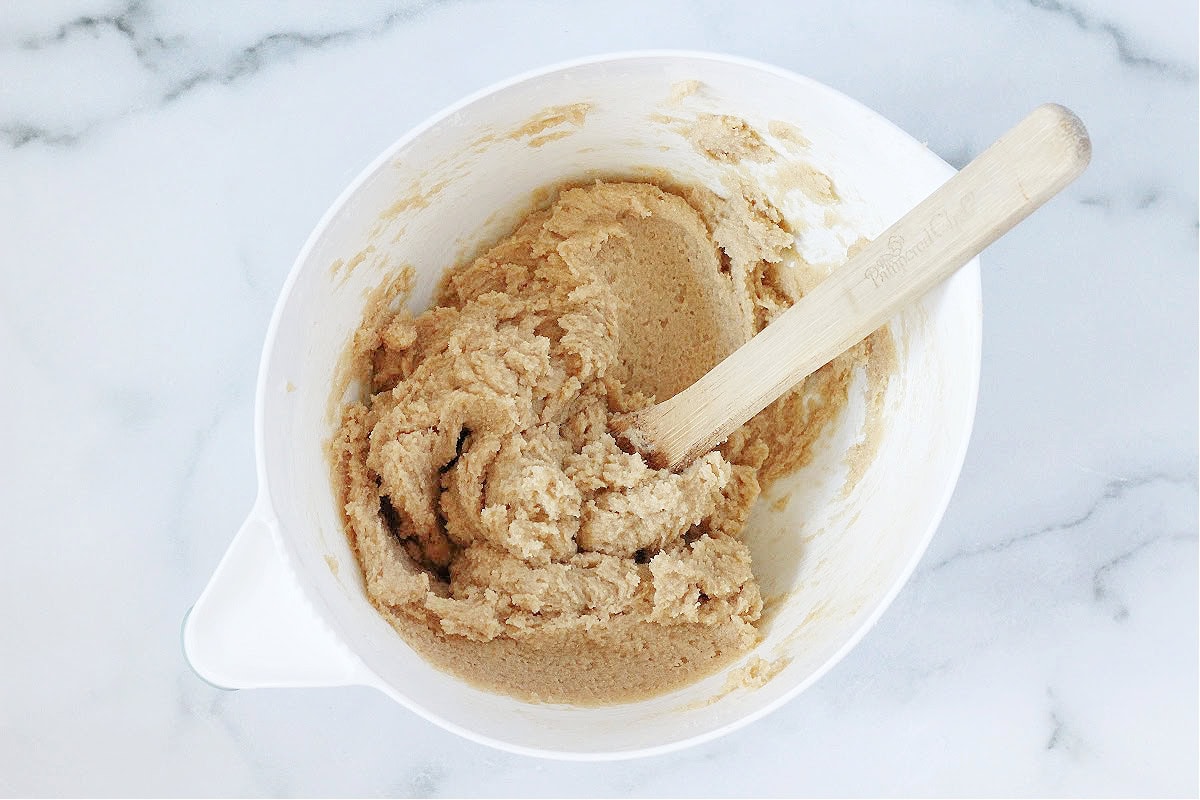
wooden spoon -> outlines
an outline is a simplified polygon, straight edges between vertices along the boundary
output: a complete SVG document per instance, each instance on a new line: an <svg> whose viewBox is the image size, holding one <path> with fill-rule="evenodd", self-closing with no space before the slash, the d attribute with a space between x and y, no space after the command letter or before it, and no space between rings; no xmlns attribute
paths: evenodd
<svg viewBox="0 0 1200 800"><path fill-rule="evenodd" d="M1075 179L1090 161L1091 143L1083 123L1068 108L1048 103L1038 108L764 329L685 390L671 398L640 411L614 418L610 427L624 447L641 452L652 466L678 470L725 441L732 432L807 376L870 334L903 308L928 292Z"/></svg>

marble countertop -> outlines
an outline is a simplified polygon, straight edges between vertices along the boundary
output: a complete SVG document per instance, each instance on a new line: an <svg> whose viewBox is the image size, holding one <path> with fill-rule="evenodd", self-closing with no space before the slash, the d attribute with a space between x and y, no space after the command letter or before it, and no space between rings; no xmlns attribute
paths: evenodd
<svg viewBox="0 0 1200 800"><path fill-rule="evenodd" d="M189 3L183 0L9 0L0 11L0 353L5 463L0 489L6 568L0 598L0 794L469 795L1196 795L1197 789L1197 6L1189 1L1019 0L739 4L704 2ZM874 107L957 166L1046 99L1072 106L1090 125L1094 163L1075 185L985 254L983 371L977 423L961 480L944 522L912 580L865 640L823 680L780 711L724 739L673 755L613 765L556 763L503 754L448 734L366 688L221 692L197 680L180 657L179 626L255 496L252 401L260 348L277 291L309 230L342 187L376 154L416 122L467 93L524 69L584 54L652 47L707 49L746 55L808 74Z"/></svg>

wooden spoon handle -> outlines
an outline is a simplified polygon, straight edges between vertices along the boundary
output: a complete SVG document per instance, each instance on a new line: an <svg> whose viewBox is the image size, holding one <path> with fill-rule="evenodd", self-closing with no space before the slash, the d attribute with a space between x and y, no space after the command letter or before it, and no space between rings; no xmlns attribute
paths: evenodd
<svg viewBox="0 0 1200 800"><path fill-rule="evenodd" d="M685 391L636 415L634 424L647 439L657 464L677 469L723 442L731 433L791 387L870 334L898 312L933 288L1075 179L1087 165L1092 147L1083 123L1065 107L1049 104L1039 107L962 170L853 257L777 319Z"/></svg>

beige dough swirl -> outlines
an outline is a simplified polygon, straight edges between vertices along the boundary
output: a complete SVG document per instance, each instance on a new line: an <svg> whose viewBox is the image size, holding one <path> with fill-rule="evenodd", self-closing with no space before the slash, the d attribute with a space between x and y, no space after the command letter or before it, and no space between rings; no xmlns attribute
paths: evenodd
<svg viewBox="0 0 1200 800"><path fill-rule="evenodd" d="M753 646L763 604L741 530L762 483L795 468L843 400L853 353L826 368L742 428L726 445L677 474L650 469L640 456L623 453L607 430L610 415L643 407L685 388L799 297L794 240L777 209L749 190L724 199L698 188L669 191L651 183L601 182L561 191L550 207L530 214L512 234L482 255L447 272L434 307L414 317L406 311L370 313L353 346L367 372L365 400L346 406L334 446L336 475L351 535L373 603L410 643L437 666L491 689L545 702L612 703L658 693L706 675Z"/></svg>

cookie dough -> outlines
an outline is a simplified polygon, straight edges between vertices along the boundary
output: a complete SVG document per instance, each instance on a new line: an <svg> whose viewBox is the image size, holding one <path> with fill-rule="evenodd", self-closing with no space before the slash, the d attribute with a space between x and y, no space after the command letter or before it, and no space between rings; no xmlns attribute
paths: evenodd
<svg viewBox="0 0 1200 800"><path fill-rule="evenodd" d="M862 351L843 356L761 413L721 446L678 474L650 469L640 456L623 452L608 431L609 416L641 408L684 389L800 297L792 236L776 207L750 191L723 199L706 190L625 181L564 188L549 207L531 213L514 232L477 258L447 271L434 307L416 316L382 307L369 312L352 345L365 387L364 400L346 405L333 446L335 478L370 599L406 640L436 666L488 689L543 702L598 704L640 699L696 680L743 654L757 642L762 600L741 532L763 484L802 465L818 435L844 402L851 367Z"/></svg>

